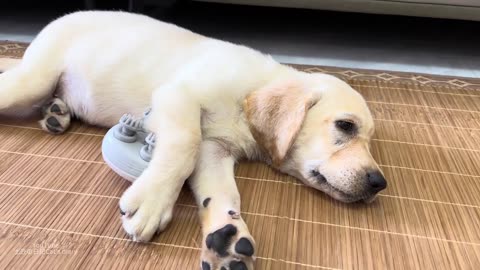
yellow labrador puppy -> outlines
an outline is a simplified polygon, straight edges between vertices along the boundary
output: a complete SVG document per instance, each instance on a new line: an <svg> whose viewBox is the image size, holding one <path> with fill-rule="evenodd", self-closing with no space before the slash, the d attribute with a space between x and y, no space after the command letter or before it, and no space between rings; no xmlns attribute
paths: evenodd
<svg viewBox="0 0 480 270"><path fill-rule="evenodd" d="M124 230L137 241L149 241L156 231L162 231L172 219L172 208L187 177L198 202L203 233L201 268L206 269L253 269L255 243L240 213L240 197L234 179L234 163L239 158L264 161L279 170L295 177L306 184L344 202L372 201L377 193L386 187L386 182L369 151L369 142L374 130L373 120L363 98L347 84L337 78L323 74L308 74L280 64L269 57L249 48L205 37L173 25L161 22L145 16L118 12L78 12L56 20L44 28L25 53L23 60L0 75L0 110L2 114L24 112L41 105L44 118L39 122L46 131L56 134L66 131L72 117L77 117L87 123L108 127L113 126L124 113L140 114L146 107L153 106L148 128L156 133L157 143L151 164L123 195L119 202Z"/></svg>

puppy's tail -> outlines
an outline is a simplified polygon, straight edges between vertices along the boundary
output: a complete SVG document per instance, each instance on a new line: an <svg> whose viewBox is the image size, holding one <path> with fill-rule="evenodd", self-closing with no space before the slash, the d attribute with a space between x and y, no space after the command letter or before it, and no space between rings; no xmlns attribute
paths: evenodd
<svg viewBox="0 0 480 270"><path fill-rule="evenodd" d="M21 63L21 59L4 58L0 58L0 73L4 72L20 64Z"/></svg>

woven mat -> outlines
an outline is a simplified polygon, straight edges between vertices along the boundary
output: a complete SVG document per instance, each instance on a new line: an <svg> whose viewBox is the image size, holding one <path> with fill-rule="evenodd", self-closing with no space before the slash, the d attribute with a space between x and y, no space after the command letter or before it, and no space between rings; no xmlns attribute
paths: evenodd
<svg viewBox="0 0 480 270"><path fill-rule="evenodd" d="M319 67L297 67L306 71L331 73L347 81L366 98L373 114L377 129L371 152L381 165L389 181L389 186L373 205L338 203L322 193L306 187L294 179L276 172L259 163L242 163L236 169L236 178L242 197L242 213L258 243L257 269L480 269L480 80L378 71L353 70ZM75 123L67 135L51 136L39 130L35 123L13 123L0 120L0 269L72 269L76 268L137 269L151 268L164 269L197 269L201 237L194 200L187 189L183 190L176 207L173 222L166 231L148 244L132 243L121 228L117 204L118 199L129 184L109 169L102 160L100 147L104 130ZM0 56L20 58L26 45L0 42Z"/></svg>

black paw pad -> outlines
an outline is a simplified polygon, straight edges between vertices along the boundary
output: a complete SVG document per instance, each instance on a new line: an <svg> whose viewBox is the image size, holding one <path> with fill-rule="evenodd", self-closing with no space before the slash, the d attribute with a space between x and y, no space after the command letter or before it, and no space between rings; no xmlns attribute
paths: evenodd
<svg viewBox="0 0 480 270"><path fill-rule="evenodd" d="M54 104L50 109L51 112L54 113L61 113L61 111L60 107L56 104Z"/></svg>
<svg viewBox="0 0 480 270"><path fill-rule="evenodd" d="M205 208L207 207L211 200L211 198L207 198L202 202L204 203L202 203Z"/></svg>
<svg viewBox="0 0 480 270"><path fill-rule="evenodd" d="M211 269L210 265L206 262L204 261L202 261L202 270L210 270Z"/></svg>
<svg viewBox="0 0 480 270"><path fill-rule="evenodd" d="M235 219L239 219L240 218L240 214L237 212L233 210L229 210L228 213L231 217L231 218Z"/></svg>
<svg viewBox="0 0 480 270"><path fill-rule="evenodd" d="M239 254L241 254L247 256L252 256L254 253L254 248L251 242L247 238L243 237L236 243L235 247L235 251Z"/></svg>
<svg viewBox="0 0 480 270"><path fill-rule="evenodd" d="M48 125L52 127L57 128L61 127L61 125L59 121L54 117L49 117L46 121Z"/></svg>
<svg viewBox="0 0 480 270"><path fill-rule="evenodd" d="M230 269L231 270L248 270L248 269L244 262L240 261L231 261L229 265Z"/></svg>
<svg viewBox="0 0 480 270"><path fill-rule="evenodd" d="M214 232L209 234L206 239L206 244L208 249L212 249L220 255L218 256L224 257L229 256L228 251L227 251L229 247L231 242L231 238L237 233L237 228L231 224L229 224L224 227Z"/></svg>

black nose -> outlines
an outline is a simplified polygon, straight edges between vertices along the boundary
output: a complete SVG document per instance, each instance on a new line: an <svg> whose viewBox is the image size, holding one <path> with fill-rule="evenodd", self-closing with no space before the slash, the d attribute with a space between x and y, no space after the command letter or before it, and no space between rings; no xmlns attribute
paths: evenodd
<svg viewBox="0 0 480 270"><path fill-rule="evenodd" d="M372 191L377 192L378 192L386 188L387 187L387 183L384 177L380 171L371 171L367 172L367 180L370 187Z"/></svg>

